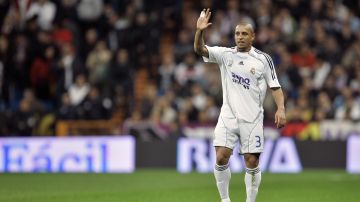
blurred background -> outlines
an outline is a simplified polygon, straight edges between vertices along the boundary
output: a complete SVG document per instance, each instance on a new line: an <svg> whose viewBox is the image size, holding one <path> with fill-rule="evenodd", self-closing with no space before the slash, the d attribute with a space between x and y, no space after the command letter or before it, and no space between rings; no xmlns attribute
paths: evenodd
<svg viewBox="0 0 360 202"><path fill-rule="evenodd" d="M261 169L264 173L258 201L279 202L304 201L359 202L360 169L360 0L197 0L0 0L0 173L0 201L87 201L164 202L219 201L212 171L216 159L211 140L222 102L220 72L216 65L206 64L193 52L193 41L197 19L202 8L212 8L211 25L206 31L206 45L234 47L233 32L238 21L246 21L252 24L256 31L255 47L271 55L286 99L287 126L280 130L274 127L274 115L276 107L270 94L265 99L265 150L260 159ZM230 189L233 202L245 199L245 189L243 181L244 159L234 151L230 165L233 175ZM79 173L133 173L129 174L83 174ZM13 172L38 173L42 174L13 174ZM76 174L60 174L68 171Z"/></svg>
<svg viewBox="0 0 360 202"><path fill-rule="evenodd" d="M274 61L279 80L285 93L288 124L283 130L276 130L273 118L276 109L270 95L265 98L265 136L273 142L282 137L288 137L296 143L297 150L309 151L310 147L314 149L326 147L325 152L330 152L339 157L327 163L309 167L346 167L346 142L351 135L360 136L360 1L342 0L274 0L256 0L252 1L220 0L159 0L155 1L135 0L0 0L0 137L95 136L117 137L130 135L139 144L153 144L164 145L158 142L174 142L175 151L177 138L211 138L216 124L222 101L221 85L218 66L204 63L193 51L193 40L197 18L203 8L212 8L211 26L206 32L206 44L213 46L234 46L233 33L237 22L246 21L254 25L256 32L255 47L270 54ZM139 145L136 150L147 147ZM300 156L308 154L300 151Z"/></svg>

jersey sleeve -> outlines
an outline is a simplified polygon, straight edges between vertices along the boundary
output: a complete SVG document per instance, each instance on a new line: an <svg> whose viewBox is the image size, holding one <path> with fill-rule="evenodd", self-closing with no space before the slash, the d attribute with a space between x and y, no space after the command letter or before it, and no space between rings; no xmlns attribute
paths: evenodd
<svg viewBox="0 0 360 202"><path fill-rule="evenodd" d="M209 58L208 58L204 56L203 57L204 62L212 63L216 63L220 64L222 60L223 55L222 52L222 47L220 47L216 46L212 47L205 45L209 53Z"/></svg>
<svg viewBox="0 0 360 202"><path fill-rule="evenodd" d="M277 87L281 87L278 80L275 69L272 58L268 55L266 55L268 54L264 55L265 74L265 79L267 83L267 85L271 88Z"/></svg>

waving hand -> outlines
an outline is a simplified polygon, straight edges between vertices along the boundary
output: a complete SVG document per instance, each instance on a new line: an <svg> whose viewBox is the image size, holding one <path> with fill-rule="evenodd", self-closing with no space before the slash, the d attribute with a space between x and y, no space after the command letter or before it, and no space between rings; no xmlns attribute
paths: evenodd
<svg viewBox="0 0 360 202"><path fill-rule="evenodd" d="M197 29L202 31L203 30L205 29L213 23L209 23L209 18L210 20L211 14L209 7L208 9L203 9L200 15L200 16L197 21Z"/></svg>

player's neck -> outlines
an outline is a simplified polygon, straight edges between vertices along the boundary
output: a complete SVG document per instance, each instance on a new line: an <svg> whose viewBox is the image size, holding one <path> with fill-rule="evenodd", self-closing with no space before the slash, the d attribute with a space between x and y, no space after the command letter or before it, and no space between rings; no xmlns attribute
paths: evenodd
<svg viewBox="0 0 360 202"><path fill-rule="evenodd" d="M240 52L249 52L251 50L251 46L242 48L237 47L237 51Z"/></svg>

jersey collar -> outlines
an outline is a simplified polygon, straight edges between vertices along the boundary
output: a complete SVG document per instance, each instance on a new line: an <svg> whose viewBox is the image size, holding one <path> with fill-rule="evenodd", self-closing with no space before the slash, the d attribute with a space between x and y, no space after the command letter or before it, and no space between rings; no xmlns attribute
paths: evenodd
<svg viewBox="0 0 360 202"><path fill-rule="evenodd" d="M237 48L237 46L236 46L234 47L233 47L235 51L235 53L243 53L250 54L248 53L253 52L254 48L252 45L250 49L248 52L239 52Z"/></svg>

